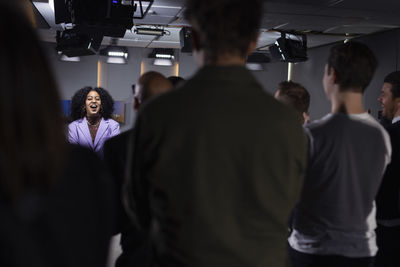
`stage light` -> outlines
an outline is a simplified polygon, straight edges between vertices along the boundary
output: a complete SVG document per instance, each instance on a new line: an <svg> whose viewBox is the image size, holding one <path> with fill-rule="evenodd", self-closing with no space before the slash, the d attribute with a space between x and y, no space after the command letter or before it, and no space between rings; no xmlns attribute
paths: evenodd
<svg viewBox="0 0 400 267"><path fill-rule="evenodd" d="M100 55L107 56L108 56L107 63L118 64L125 64L127 63L128 55L128 49L125 47L121 47L113 45L110 45L100 50Z"/></svg>
<svg viewBox="0 0 400 267"><path fill-rule="evenodd" d="M167 59L174 59L174 55L168 54L156 54L156 58Z"/></svg>
<svg viewBox="0 0 400 267"><path fill-rule="evenodd" d="M154 58L153 64L159 66L171 66L174 64L175 58L175 53L174 49L170 49L156 48L150 53L148 57L150 58Z"/></svg>
<svg viewBox="0 0 400 267"><path fill-rule="evenodd" d="M281 37L276 40L275 44L269 47L270 54L273 59L284 62L300 62L308 60L307 53L307 39L306 35L291 35L290 38L286 34L282 32ZM296 40L291 38L298 38Z"/></svg>
<svg viewBox="0 0 400 267"><path fill-rule="evenodd" d="M142 27L138 27L133 31L137 34L142 35L147 35L162 36L166 33L165 32L163 28L158 28Z"/></svg>
<svg viewBox="0 0 400 267"><path fill-rule="evenodd" d="M171 66L173 65L173 61L169 59L160 59L156 58L153 63L154 65L159 66Z"/></svg>

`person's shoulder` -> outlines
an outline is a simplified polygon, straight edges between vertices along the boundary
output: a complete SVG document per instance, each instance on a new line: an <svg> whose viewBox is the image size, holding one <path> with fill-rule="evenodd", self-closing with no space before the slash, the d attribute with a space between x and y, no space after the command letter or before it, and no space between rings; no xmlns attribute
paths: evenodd
<svg viewBox="0 0 400 267"><path fill-rule="evenodd" d="M400 121L397 122L393 124L391 124L385 128L389 131L387 132L390 132L400 134ZM400 136L399 137L400 139Z"/></svg>
<svg viewBox="0 0 400 267"><path fill-rule="evenodd" d="M335 114L329 113L320 118L312 121L306 125L307 128L311 128L321 126L333 119L335 116Z"/></svg>
<svg viewBox="0 0 400 267"><path fill-rule="evenodd" d="M70 124L69 122L69 127L75 127L81 123L82 123L83 119L84 118L79 118L81 119L78 119L74 121L73 120Z"/></svg>
<svg viewBox="0 0 400 267"><path fill-rule="evenodd" d="M104 121L112 126L117 125L119 125L119 123L111 118L107 119L105 119L103 118Z"/></svg>

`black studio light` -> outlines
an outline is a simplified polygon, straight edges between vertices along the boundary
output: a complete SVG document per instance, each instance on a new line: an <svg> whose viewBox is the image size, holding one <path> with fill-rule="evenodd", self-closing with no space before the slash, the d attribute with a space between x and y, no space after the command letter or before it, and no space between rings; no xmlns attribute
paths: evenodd
<svg viewBox="0 0 400 267"><path fill-rule="evenodd" d="M270 54L272 59L279 61L286 62L302 62L308 60L307 51L307 36L303 34L304 35L291 35L281 32L281 37L276 40L275 44L269 47Z"/></svg>

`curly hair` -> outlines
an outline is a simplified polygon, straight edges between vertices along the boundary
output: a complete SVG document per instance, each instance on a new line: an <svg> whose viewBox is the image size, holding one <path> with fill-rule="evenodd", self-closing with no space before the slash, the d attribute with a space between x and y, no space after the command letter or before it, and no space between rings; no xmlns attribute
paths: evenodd
<svg viewBox="0 0 400 267"><path fill-rule="evenodd" d="M86 115L85 104L88 93L92 91L96 91L99 95L101 100L101 104L100 113L103 118L107 119L111 118L112 113L114 110L114 101L110 94L104 89L100 87L93 88L88 86L77 91L72 98L71 103L71 116L70 114L71 122L82 118Z"/></svg>

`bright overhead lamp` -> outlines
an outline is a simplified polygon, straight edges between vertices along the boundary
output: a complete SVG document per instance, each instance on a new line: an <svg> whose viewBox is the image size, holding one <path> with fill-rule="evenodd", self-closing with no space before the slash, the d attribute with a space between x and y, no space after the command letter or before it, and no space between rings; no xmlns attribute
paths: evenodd
<svg viewBox="0 0 400 267"><path fill-rule="evenodd" d="M173 61L170 59L164 59L156 58L153 63L153 65L160 66L173 66Z"/></svg>
<svg viewBox="0 0 400 267"><path fill-rule="evenodd" d="M121 57L108 57L106 61L107 63L114 64L125 64L127 63L125 59Z"/></svg>
<svg viewBox="0 0 400 267"><path fill-rule="evenodd" d="M128 50L126 47L122 47L111 45L105 48L100 50L100 55L106 56L108 57L107 62L107 63L118 64L125 64L127 63L128 55Z"/></svg>
<svg viewBox="0 0 400 267"><path fill-rule="evenodd" d="M157 66L172 66L174 63L175 57L175 53L174 49L170 49L156 48L150 53L148 57L150 58L154 58L153 64Z"/></svg>
<svg viewBox="0 0 400 267"><path fill-rule="evenodd" d="M119 51L108 51L108 56L111 57L122 57L126 58L128 57L128 53L127 52Z"/></svg>
<svg viewBox="0 0 400 267"><path fill-rule="evenodd" d="M174 59L174 55L168 54L163 54L159 53L155 55L156 58L163 59Z"/></svg>
<svg viewBox="0 0 400 267"><path fill-rule="evenodd" d="M143 35L164 36L163 35L165 34L165 30L163 28L159 28L141 27L137 27L134 31L136 34Z"/></svg>

